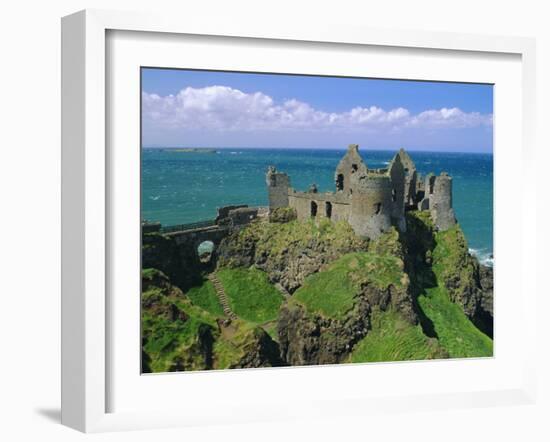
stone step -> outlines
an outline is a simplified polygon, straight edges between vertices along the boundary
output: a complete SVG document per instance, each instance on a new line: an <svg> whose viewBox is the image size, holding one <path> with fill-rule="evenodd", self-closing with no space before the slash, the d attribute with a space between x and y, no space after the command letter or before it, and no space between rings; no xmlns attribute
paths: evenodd
<svg viewBox="0 0 550 442"><path fill-rule="evenodd" d="M227 296L224 289L223 284L219 280L215 274L211 274L207 277L213 284L224 313L226 316L233 320L238 319L237 315L231 310Z"/></svg>

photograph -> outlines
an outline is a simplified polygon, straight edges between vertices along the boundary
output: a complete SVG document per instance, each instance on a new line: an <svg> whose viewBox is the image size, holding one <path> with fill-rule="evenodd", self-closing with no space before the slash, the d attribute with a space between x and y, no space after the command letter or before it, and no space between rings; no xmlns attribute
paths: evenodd
<svg viewBox="0 0 550 442"><path fill-rule="evenodd" d="M141 164L141 286L140 301L141 373L152 373L493 357L493 84L255 72L140 67Z"/></svg>

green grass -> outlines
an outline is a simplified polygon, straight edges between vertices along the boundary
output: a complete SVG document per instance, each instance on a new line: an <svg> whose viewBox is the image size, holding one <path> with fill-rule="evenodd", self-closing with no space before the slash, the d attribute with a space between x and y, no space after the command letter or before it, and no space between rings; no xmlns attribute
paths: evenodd
<svg viewBox="0 0 550 442"><path fill-rule="evenodd" d="M163 273L155 269L143 269L142 274L142 281L149 287L142 294L142 307L141 316L142 336L144 340L143 348L149 358L149 369L153 372L164 372L170 370L177 359L185 359L186 368L201 369L206 368L204 355L201 354L201 347L200 336L209 333L216 336L217 332L216 316L199 306L192 304L191 300L182 293L180 289L172 285ZM173 308L180 312L178 317L173 320L172 315Z"/></svg>
<svg viewBox="0 0 550 442"><path fill-rule="evenodd" d="M474 267L468 255L468 248L466 239L458 224L445 231L434 233L432 221L428 212L408 212L409 232L415 235L415 239L423 241L423 245L428 251L433 260L432 267L424 269L419 269L415 277L419 287L418 305L426 317L431 321L441 346L445 348L452 358L493 356L493 341L478 329L468 318L464 312L462 306L452 301L467 285L474 283ZM449 293L445 286L445 280L452 280L460 282L453 293Z"/></svg>
<svg viewBox="0 0 550 442"><path fill-rule="evenodd" d="M467 243L460 226L456 225L448 230L437 233L435 237L436 245L433 251L433 264L432 269L437 279L437 287L425 288L425 293L419 296L418 303L428 318L433 322L435 330L441 343L447 350L451 357L480 357L493 355L493 341L483 333L468 319L460 305L452 302L452 298L444 285L444 281L450 278L459 278L460 286L456 289L459 293L463 285L472 283L474 276L474 268L469 257Z"/></svg>
<svg viewBox="0 0 550 442"><path fill-rule="evenodd" d="M479 330L475 326L467 317L460 306L451 301L445 289L441 287L426 288L424 295L418 296L418 304L428 318L432 321L440 343L448 352L452 358L493 356L493 341Z"/></svg>
<svg viewBox="0 0 550 442"><path fill-rule="evenodd" d="M360 289L361 284L367 281L384 290L391 284L399 288L409 281L402 271L400 262L396 257L388 255L382 256L365 252L357 252L345 255L331 264L326 270L310 275L292 297L293 302L298 302L304 305L310 312L320 314L326 317L337 319L342 319L353 306L355 296Z"/></svg>
<svg viewBox="0 0 550 442"><path fill-rule="evenodd" d="M216 316L224 316L223 310L211 281L205 280L202 285L194 287L187 291L187 295L191 300L193 304Z"/></svg>
<svg viewBox="0 0 550 442"><path fill-rule="evenodd" d="M375 309L372 314L371 319L372 327L367 336L357 343L350 357L350 362L375 362L431 359L448 357L447 353L441 348L435 339L431 339L425 336L420 325L412 325L406 321L396 312L390 310L385 312Z"/></svg>
<svg viewBox="0 0 550 442"><path fill-rule="evenodd" d="M235 314L244 320L259 324L269 321L275 320L278 316L279 308L284 299L282 295L269 281L266 273L260 270L253 268L248 269L240 268L231 269L227 268L218 271L217 274L219 279L223 285L231 308Z"/></svg>
<svg viewBox="0 0 550 442"><path fill-rule="evenodd" d="M147 313L142 313L142 332L147 338L144 348L151 360L150 365L151 372L162 372L169 371L174 359L180 355L187 355L191 356L197 346L199 332L202 327L212 327L196 316L190 316L184 321L179 320L171 321L165 318L153 316ZM198 358L196 363L200 364L200 358ZM205 368L199 365L197 369Z"/></svg>

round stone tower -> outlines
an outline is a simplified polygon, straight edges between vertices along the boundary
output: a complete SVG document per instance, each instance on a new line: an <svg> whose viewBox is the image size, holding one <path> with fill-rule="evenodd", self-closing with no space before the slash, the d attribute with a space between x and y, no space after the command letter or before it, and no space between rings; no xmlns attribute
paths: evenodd
<svg viewBox="0 0 550 442"><path fill-rule="evenodd" d="M349 220L350 225L358 235L375 239L391 227L391 217L393 205L392 200L392 186L390 177L386 175L370 174L362 175L353 175L351 178L351 186L353 190L351 197L351 214Z"/></svg>
<svg viewBox="0 0 550 442"><path fill-rule="evenodd" d="M429 204L432 218L436 227L440 230L446 230L456 224L456 220L454 211L452 207L452 178L447 173L443 172L433 180L433 191L429 196L430 200Z"/></svg>

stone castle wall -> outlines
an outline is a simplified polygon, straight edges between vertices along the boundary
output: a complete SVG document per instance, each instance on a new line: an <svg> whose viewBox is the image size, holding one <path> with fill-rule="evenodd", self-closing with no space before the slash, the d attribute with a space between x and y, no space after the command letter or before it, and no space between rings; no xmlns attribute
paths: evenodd
<svg viewBox="0 0 550 442"><path fill-rule="evenodd" d="M349 219L351 208L349 197L335 193L328 192L324 193L315 193L295 191L291 189L288 194L289 202L289 207L295 208L298 219L303 221L312 218L320 219L323 218L328 218L335 222Z"/></svg>

